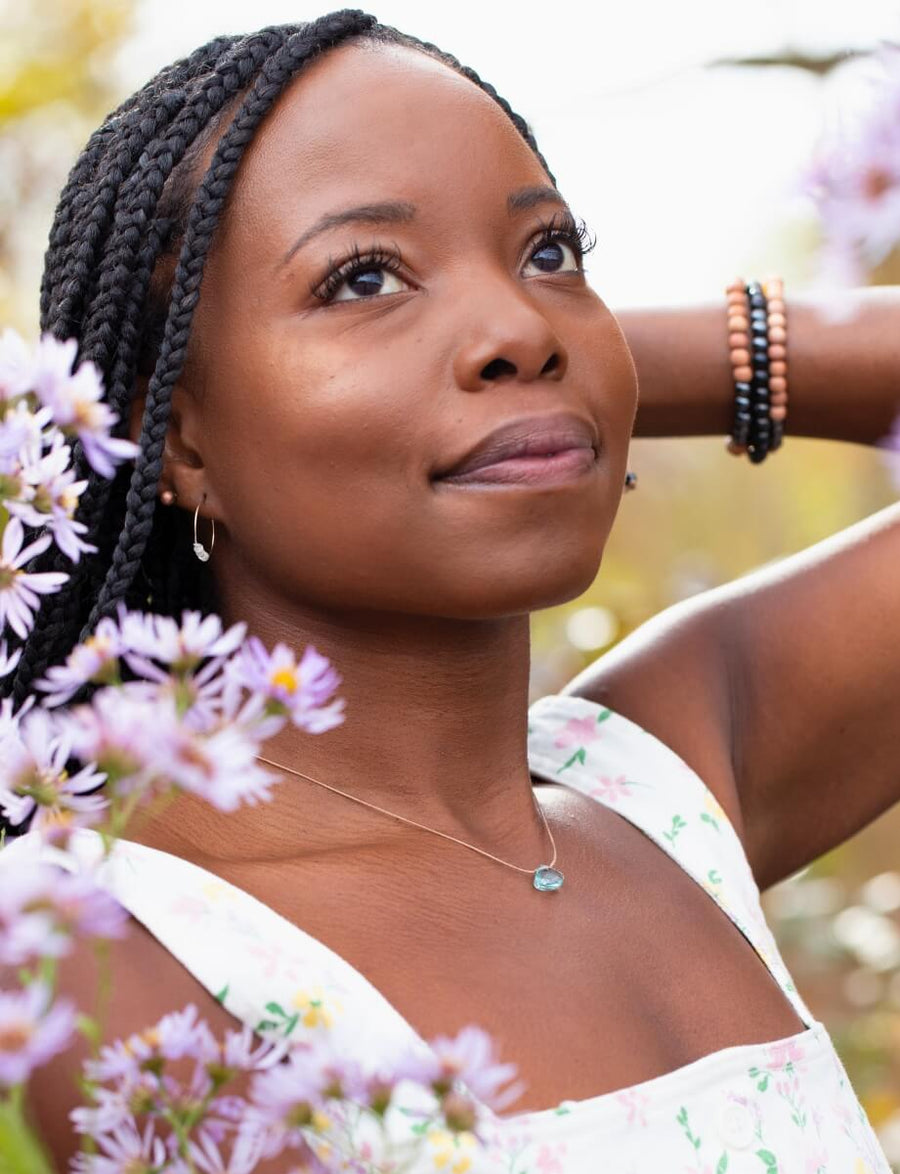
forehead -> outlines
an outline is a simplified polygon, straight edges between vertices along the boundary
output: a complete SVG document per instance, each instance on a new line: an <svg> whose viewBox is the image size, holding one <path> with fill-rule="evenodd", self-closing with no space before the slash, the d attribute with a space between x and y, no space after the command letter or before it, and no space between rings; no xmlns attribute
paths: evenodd
<svg viewBox="0 0 900 1174"><path fill-rule="evenodd" d="M497 200L504 209L508 191L521 186L547 183L546 172L507 116L483 90L439 61L408 47L362 42L345 45L320 57L288 86L247 151L232 200L232 223L252 225L256 233L267 223L270 235L280 236L281 223L291 237L311 219L335 210L336 206L404 198L426 210L436 204Z"/></svg>

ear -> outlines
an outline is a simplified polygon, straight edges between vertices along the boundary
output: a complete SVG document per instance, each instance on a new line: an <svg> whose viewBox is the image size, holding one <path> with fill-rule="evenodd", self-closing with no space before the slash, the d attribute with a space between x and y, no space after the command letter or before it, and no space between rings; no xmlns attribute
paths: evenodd
<svg viewBox="0 0 900 1174"><path fill-rule="evenodd" d="M203 515L224 522L217 496L209 480L198 441L202 434L201 409L194 396L179 383L173 388L170 418L165 443L159 491L168 489L174 492L177 505L192 512L200 503ZM142 376L138 381L130 413L130 437L136 444L140 441L146 400L148 380Z"/></svg>

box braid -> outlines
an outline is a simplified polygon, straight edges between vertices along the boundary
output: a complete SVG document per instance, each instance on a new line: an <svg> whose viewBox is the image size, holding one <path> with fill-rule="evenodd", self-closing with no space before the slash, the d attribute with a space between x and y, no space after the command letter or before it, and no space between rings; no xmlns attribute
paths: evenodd
<svg viewBox="0 0 900 1174"><path fill-rule="evenodd" d="M357 10L342 10L306 24L276 26L248 36L222 36L161 72L113 112L88 142L63 191L50 234L41 291L41 326L58 338L78 338L78 362L94 361L103 376L108 402L120 418L119 432L127 432L138 378L148 380L138 456L132 470L122 468L111 482L92 473L78 444L73 459L78 476L88 480L78 511L98 552L73 566L53 547L35 560L32 569L68 571L69 583L46 602L12 679L3 684L19 705L35 681L121 603L176 615L185 607L216 608L210 572L190 557L189 518L184 510L155 510L173 388L181 373L207 256L246 146L288 83L316 56L352 38L400 44L433 56L480 87L502 108L554 181L527 124L478 74L435 46L378 23ZM205 173L197 183L198 161L231 117Z"/></svg>

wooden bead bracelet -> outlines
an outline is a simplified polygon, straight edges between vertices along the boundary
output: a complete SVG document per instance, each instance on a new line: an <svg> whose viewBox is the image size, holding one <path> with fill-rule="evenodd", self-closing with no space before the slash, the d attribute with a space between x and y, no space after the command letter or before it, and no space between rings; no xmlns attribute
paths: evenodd
<svg viewBox="0 0 900 1174"><path fill-rule="evenodd" d="M727 443L727 450L734 455L747 455L753 463L761 463L769 453L777 450L782 444L788 403L787 382L786 319L782 279L774 277L762 283L734 279L726 288L728 341L735 395L733 431Z"/></svg>

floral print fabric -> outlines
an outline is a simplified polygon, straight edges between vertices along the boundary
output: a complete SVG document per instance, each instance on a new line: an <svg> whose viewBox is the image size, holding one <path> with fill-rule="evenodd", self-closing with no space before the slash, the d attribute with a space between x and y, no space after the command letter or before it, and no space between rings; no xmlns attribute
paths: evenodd
<svg viewBox="0 0 900 1174"><path fill-rule="evenodd" d="M646 834L710 895L754 947L807 1029L778 1043L729 1047L637 1086L545 1110L502 1118L488 1113L484 1147L435 1129L415 1170L453 1174L787 1174L890 1174L890 1169L823 1025L815 1021L792 983L761 910L758 891L738 837L723 810L697 775L668 747L629 720L585 699L555 695L536 702L529 714L529 758L532 774L574 788L619 813ZM263 1032L301 1039L328 1033L338 1042L343 1039L361 1061L372 1063L410 1045L427 1050L428 1045L362 974L321 943L243 891L178 858L123 842L100 868L101 881L233 1015ZM79 833L75 845L85 867L95 867L100 855L100 841L91 833Z"/></svg>

